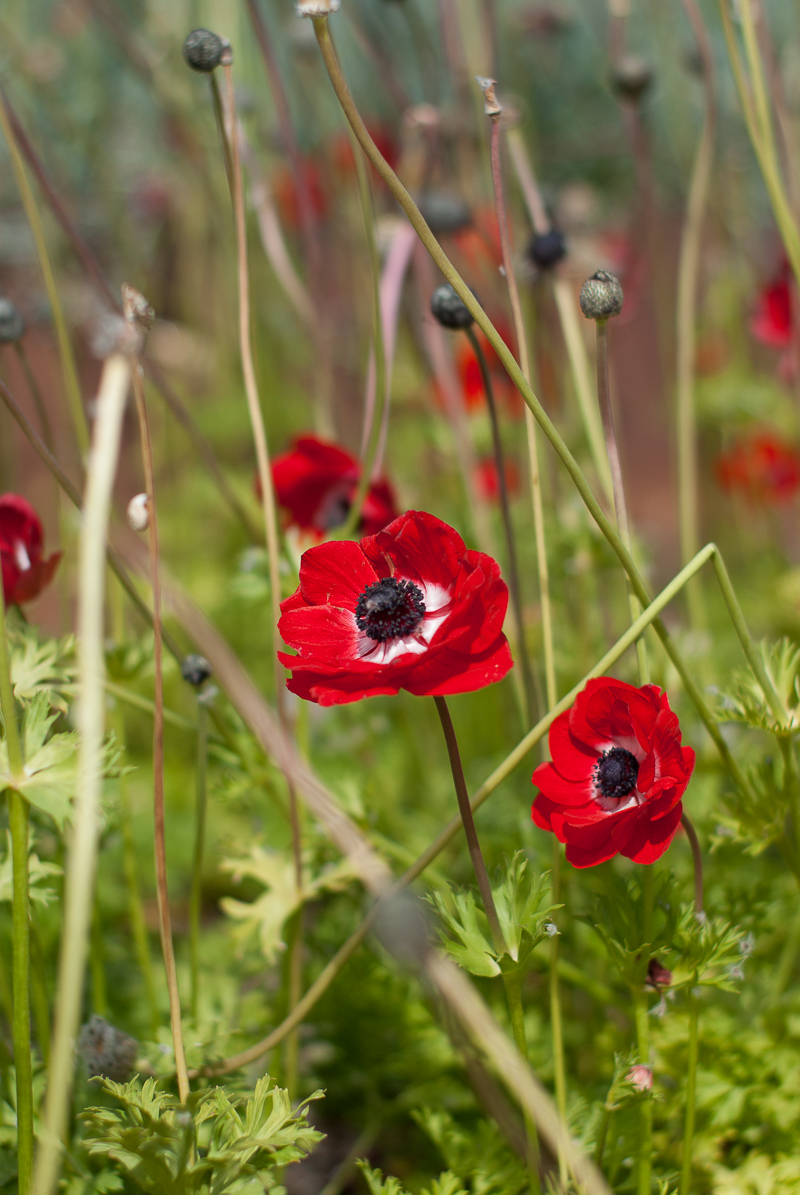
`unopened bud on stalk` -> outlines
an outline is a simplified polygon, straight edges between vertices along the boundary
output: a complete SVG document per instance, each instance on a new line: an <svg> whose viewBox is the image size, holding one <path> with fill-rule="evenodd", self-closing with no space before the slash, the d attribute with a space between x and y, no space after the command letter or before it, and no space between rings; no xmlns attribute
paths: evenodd
<svg viewBox="0 0 800 1195"><path fill-rule="evenodd" d="M194 70L201 73L211 73L222 63L224 51L228 45L227 41L212 31L200 28L189 33L184 42L182 49L183 56L188 65Z"/></svg>
<svg viewBox="0 0 800 1195"><path fill-rule="evenodd" d="M633 101L639 100L650 87L653 80L653 72L648 62L643 58L636 55L625 55L617 63L613 70L611 80L613 88L618 95Z"/></svg>
<svg viewBox="0 0 800 1195"><path fill-rule="evenodd" d="M339 11L340 5L340 0L298 0L295 6L296 16L303 17L317 17L328 16Z"/></svg>
<svg viewBox="0 0 800 1195"><path fill-rule="evenodd" d="M646 982L646 986L657 991L672 985L673 979L673 975L672 971L665 967L655 958L651 958L648 967Z"/></svg>
<svg viewBox="0 0 800 1195"><path fill-rule="evenodd" d="M648 1066L641 1064L632 1067L628 1072L625 1079L637 1090L641 1092L652 1090L653 1084L653 1074L652 1069Z"/></svg>
<svg viewBox="0 0 800 1195"><path fill-rule="evenodd" d="M196 688L203 684L212 674L212 668L208 661L200 654L193 653L186 656L181 664L181 673L184 680Z"/></svg>
<svg viewBox="0 0 800 1195"><path fill-rule="evenodd" d="M484 95L484 107L485 115L493 117L501 115L502 108L496 97L495 90L496 80L480 76L476 76L476 80Z"/></svg>
<svg viewBox="0 0 800 1195"><path fill-rule="evenodd" d="M531 262L541 270L551 269L566 256L567 248L564 236L554 228L547 232L534 235L528 246L527 254Z"/></svg>
<svg viewBox="0 0 800 1195"><path fill-rule="evenodd" d="M444 327L455 330L462 330L471 326L473 322L473 317L465 304L450 284L443 284L434 291L431 300L431 312L439 323Z"/></svg>
<svg viewBox="0 0 800 1195"><path fill-rule="evenodd" d="M20 341L26 332L26 324L23 316L14 302L10 298L2 297L0 301L0 343L10 344Z"/></svg>
<svg viewBox="0 0 800 1195"><path fill-rule="evenodd" d="M149 525L149 510L148 495L145 493L140 493L133 497L130 501L127 508L127 521L132 530L139 532L146 531Z"/></svg>
<svg viewBox="0 0 800 1195"><path fill-rule="evenodd" d="M602 321L618 316L622 309L624 298L622 287L617 277L608 271L598 270L582 286L579 298L581 309L586 318Z"/></svg>

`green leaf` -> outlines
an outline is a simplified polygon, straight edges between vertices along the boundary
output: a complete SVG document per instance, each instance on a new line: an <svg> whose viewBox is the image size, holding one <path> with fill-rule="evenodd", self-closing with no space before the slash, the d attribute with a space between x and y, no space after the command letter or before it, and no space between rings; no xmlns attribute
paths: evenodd
<svg viewBox="0 0 800 1195"><path fill-rule="evenodd" d="M762 642L757 646L766 670L789 716L788 724L776 721L760 685L750 670L740 670L735 673L730 687L724 691L718 691L715 712L718 721L741 721L753 728L767 730L780 736L800 730L800 647L785 637L775 643Z"/></svg>
<svg viewBox="0 0 800 1195"><path fill-rule="evenodd" d="M41 861L33 851L29 855L29 898L45 907L56 895L55 890L45 886L44 882L47 878L62 874L62 869L55 864ZM7 852L0 860L0 902L11 902L13 898L13 867L10 835L7 831Z"/></svg>

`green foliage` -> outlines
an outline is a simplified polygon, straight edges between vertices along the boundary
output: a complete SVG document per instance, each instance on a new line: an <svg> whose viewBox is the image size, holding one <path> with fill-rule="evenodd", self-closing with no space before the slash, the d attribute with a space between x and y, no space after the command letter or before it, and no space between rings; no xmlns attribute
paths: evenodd
<svg viewBox="0 0 800 1195"><path fill-rule="evenodd" d="M438 1148L451 1172L475 1195L515 1195L528 1187L528 1177L522 1161L515 1155L501 1135L495 1123L484 1119L467 1127L457 1122L446 1110L424 1107L414 1114L417 1121Z"/></svg>
<svg viewBox="0 0 800 1195"><path fill-rule="evenodd" d="M60 640L53 639L39 642L35 629L26 625L18 625L10 634L11 675L15 698L23 704L31 703L37 695L45 695L50 706L64 714L68 709L68 699L74 694L74 682L77 672L75 657L75 638L71 634Z"/></svg>
<svg viewBox="0 0 800 1195"><path fill-rule="evenodd" d="M720 721L731 720L741 721L752 728L767 730L777 735L790 734L800 730L800 647L785 637L774 643L762 642L757 646L766 670L788 715L787 722L777 722L762 689L751 670L740 670L735 673L729 686L717 694L717 715Z"/></svg>
<svg viewBox="0 0 800 1195"><path fill-rule="evenodd" d="M599 891L593 915L585 917L603 941L610 959L625 982L632 985L643 984L650 958L671 948L679 918L679 909L675 901L675 876L666 870L654 874L654 914L652 939L649 943L645 938L641 873L622 875L610 868L597 869L594 881Z"/></svg>
<svg viewBox="0 0 800 1195"><path fill-rule="evenodd" d="M371 1195L408 1195L396 1177L385 1177L379 1169L374 1169L364 1160L358 1162L358 1167L365 1179ZM445 1171L427 1187L422 1190L421 1195L467 1195L467 1192L458 1179L451 1171Z"/></svg>
<svg viewBox="0 0 800 1195"><path fill-rule="evenodd" d="M45 883L48 879L62 874L62 868L53 863L40 860L35 851L29 853L29 899L46 907L56 896L56 891ZM10 903L13 898L13 865L10 834L7 832L7 849L5 855L0 858L0 902Z"/></svg>
<svg viewBox="0 0 800 1195"><path fill-rule="evenodd" d="M294 1112L287 1092L266 1076L257 1082L253 1096L245 1101L231 1098L220 1086L193 1094L188 1108L180 1107L174 1097L158 1089L154 1078L122 1084L104 1078L100 1086L122 1105L121 1109L93 1107L82 1114L89 1132L83 1143L91 1156L110 1159L148 1195L182 1195L189 1192L217 1195L232 1191L279 1191L280 1168L305 1156L323 1136L307 1123L307 1100ZM308 1099L319 1098L319 1091Z"/></svg>
<svg viewBox="0 0 800 1195"><path fill-rule="evenodd" d="M693 905L684 907L673 939L674 947L679 955L679 963L673 967L672 989L688 986L716 987L724 991L737 991L736 980L741 978L740 965L749 952L745 932L720 919L711 919L695 913Z"/></svg>

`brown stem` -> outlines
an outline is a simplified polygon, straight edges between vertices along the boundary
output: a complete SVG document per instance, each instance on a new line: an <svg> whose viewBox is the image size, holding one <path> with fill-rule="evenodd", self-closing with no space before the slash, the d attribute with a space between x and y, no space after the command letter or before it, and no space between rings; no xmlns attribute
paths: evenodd
<svg viewBox="0 0 800 1195"><path fill-rule="evenodd" d="M52 453L53 441L52 430L39 385L31 366L30 361L22 343L18 340L14 345L17 356L26 379L27 385L34 403L41 426L44 440Z"/></svg>
<svg viewBox="0 0 800 1195"><path fill-rule="evenodd" d="M695 912L699 914L704 911L704 890L702 853L697 834L689 816L684 812L681 818L681 823L685 831L691 847L693 859L694 871Z"/></svg>
<svg viewBox="0 0 800 1195"><path fill-rule="evenodd" d="M455 731L445 697L436 695L434 699L442 726L449 757L459 809L476 878L495 947L499 957L507 952L507 947L496 909L478 837L465 779Z"/></svg>
<svg viewBox="0 0 800 1195"><path fill-rule="evenodd" d="M154 661L154 701L153 764L154 800L154 844L159 927L169 995L171 1027L180 1102L186 1104L190 1092L183 1039L180 1001L170 911L165 839L164 773L163 661L161 637L161 591L159 557L159 540L152 444L141 368L136 357L131 360L134 393L139 423L142 454L148 500L150 569L153 599Z"/></svg>

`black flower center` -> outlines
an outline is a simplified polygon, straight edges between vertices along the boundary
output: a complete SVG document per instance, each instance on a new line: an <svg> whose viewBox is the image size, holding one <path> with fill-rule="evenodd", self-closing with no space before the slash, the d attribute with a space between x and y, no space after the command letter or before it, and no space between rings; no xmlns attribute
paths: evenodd
<svg viewBox="0 0 800 1195"><path fill-rule="evenodd" d="M373 640L382 642L412 634L418 627L426 611L423 594L419 587L411 581L386 577L367 587L360 596L356 605L355 616L357 627Z"/></svg>
<svg viewBox="0 0 800 1195"><path fill-rule="evenodd" d="M634 755L625 748L614 747L602 754L596 764L594 770L595 783L601 795L606 798L616 799L628 796L635 789L638 776L639 764Z"/></svg>

